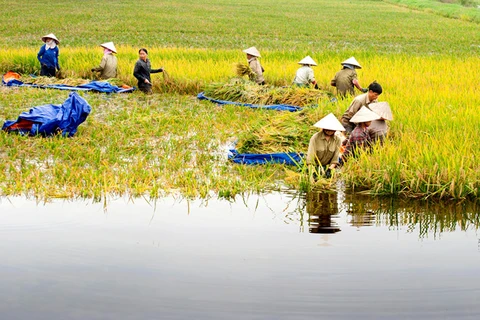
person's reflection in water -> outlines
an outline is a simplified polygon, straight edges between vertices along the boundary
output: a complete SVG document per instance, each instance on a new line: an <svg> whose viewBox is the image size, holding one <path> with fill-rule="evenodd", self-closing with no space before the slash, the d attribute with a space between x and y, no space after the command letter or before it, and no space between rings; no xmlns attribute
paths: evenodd
<svg viewBox="0 0 480 320"><path fill-rule="evenodd" d="M306 209L309 216L308 220L309 224L309 232L314 233L329 234L339 232L340 229L336 223L332 221L332 215L338 214L338 210L336 194L321 193L315 192L308 192L306 196Z"/></svg>

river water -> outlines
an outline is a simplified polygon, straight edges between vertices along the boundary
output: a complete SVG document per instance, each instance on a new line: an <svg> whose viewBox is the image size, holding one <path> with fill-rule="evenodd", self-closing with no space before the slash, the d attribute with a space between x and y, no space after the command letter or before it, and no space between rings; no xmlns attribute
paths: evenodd
<svg viewBox="0 0 480 320"><path fill-rule="evenodd" d="M22 198L1 198L0 207L0 319L330 319L480 319L480 209L474 204L407 202L389 199L362 198L341 194L298 194L272 193L238 198L234 202L218 199L189 201L170 197L151 202L141 199L109 199L108 203L97 203L90 200L57 200L47 203L40 203Z"/></svg>

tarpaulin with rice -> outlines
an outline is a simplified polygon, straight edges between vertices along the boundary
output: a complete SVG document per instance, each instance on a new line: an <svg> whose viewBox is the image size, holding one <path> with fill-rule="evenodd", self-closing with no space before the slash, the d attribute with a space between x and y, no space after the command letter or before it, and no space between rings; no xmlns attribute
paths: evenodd
<svg viewBox="0 0 480 320"><path fill-rule="evenodd" d="M14 72L8 72L2 76L2 82L5 86L12 87L25 87L45 89L53 89L75 91L89 91L105 93L125 93L134 91L136 87L130 87L125 85L121 87L112 84L107 81L93 81L82 79L80 79L83 83L77 85L65 84L66 81L73 81L73 79L64 79L62 80L54 78L29 76L27 81L24 81L24 77ZM54 83L42 83L38 80L46 80L56 82Z"/></svg>
<svg viewBox="0 0 480 320"><path fill-rule="evenodd" d="M210 98L204 95L204 92L202 92L197 95L198 100L205 100L221 105L233 105L253 108L255 109L257 108L273 110L282 111L288 111L293 112L302 110L302 108L298 106L289 105L285 104L265 105L252 104L248 103L234 102L232 101L222 100Z"/></svg>

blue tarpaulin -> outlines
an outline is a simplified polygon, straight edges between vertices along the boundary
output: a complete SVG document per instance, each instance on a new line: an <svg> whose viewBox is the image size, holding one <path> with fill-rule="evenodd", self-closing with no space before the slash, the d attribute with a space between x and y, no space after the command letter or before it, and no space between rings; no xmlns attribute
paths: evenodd
<svg viewBox="0 0 480 320"><path fill-rule="evenodd" d="M18 132L18 133L32 136L37 135L51 136L60 133L64 136L72 137L77 131L78 126L85 121L91 110L91 108L87 101L81 97L75 92L71 92L67 100L61 105L53 105L51 104L34 107L27 112L21 113L17 120L6 120L2 129L8 132Z"/></svg>
<svg viewBox="0 0 480 320"><path fill-rule="evenodd" d="M228 159L238 164L242 164L253 165L274 163L292 165L301 165L303 162L303 154L299 153L279 153L257 154L240 154L234 149L230 149L228 155Z"/></svg>
<svg viewBox="0 0 480 320"><path fill-rule="evenodd" d="M72 86L60 84L41 85L25 83L17 79L12 79L7 82L3 81L4 85L9 86L29 87L45 89L54 89L76 91L92 91L106 93L123 93L135 91L135 87L124 89L113 85L105 81L92 81L86 84L81 85L77 86Z"/></svg>
<svg viewBox="0 0 480 320"><path fill-rule="evenodd" d="M302 108L298 106L288 105L284 104L268 105L261 105L245 103L235 102L210 98L205 96L203 91L196 96L200 100L207 100L220 105L234 105L247 107L254 108L258 108L274 110L281 111L288 111L293 112L302 110Z"/></svg>

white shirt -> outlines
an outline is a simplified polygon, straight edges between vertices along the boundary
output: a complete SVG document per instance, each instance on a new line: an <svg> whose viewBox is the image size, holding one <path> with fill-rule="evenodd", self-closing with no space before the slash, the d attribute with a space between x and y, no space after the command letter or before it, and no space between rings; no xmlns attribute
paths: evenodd
<svg viewBox="0 0 480 320"><path fill-rule="evenodd" d="M296 75L294 81L294 83L299 84L303 84L307 85L315 81L313 69L311 67L307 66L304 65L297 70Z"/></svg>

